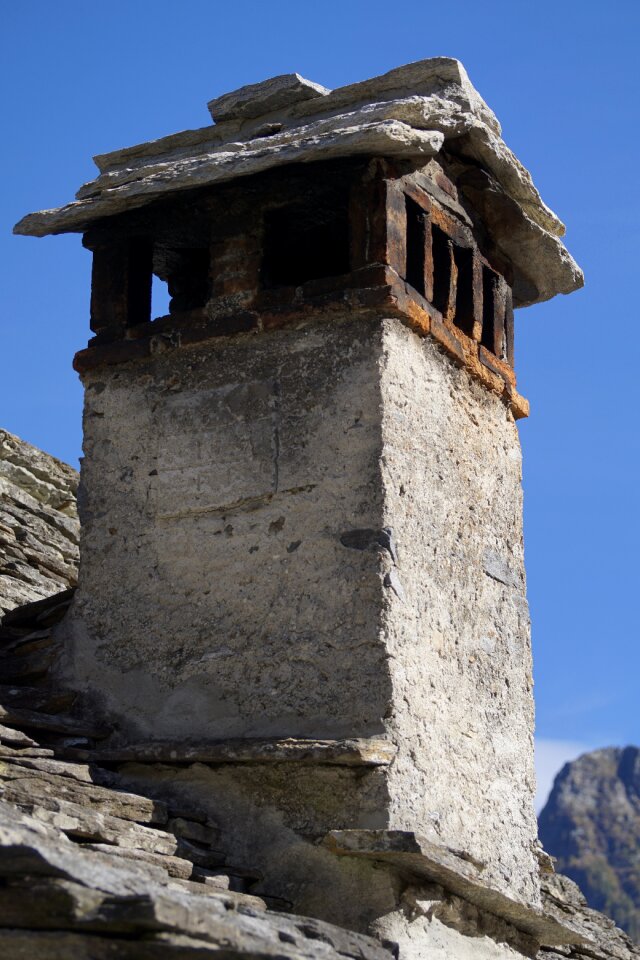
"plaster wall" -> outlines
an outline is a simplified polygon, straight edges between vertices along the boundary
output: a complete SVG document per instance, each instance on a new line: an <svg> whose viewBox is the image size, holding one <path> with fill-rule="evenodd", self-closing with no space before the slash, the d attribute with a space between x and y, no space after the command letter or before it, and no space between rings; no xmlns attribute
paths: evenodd
<svg viewBox="0 0 640 960"><path fill-rule="evenodd" d="M87 377L81 508L83 542L78 596L67 622L66 681L100 696L131 736L212 739L231 736L348 737L385 733L397 744L398 757L374 792L355 776L346 825L416 830L483 863L487 882L534 904L539 899L534 843L531 665L523 559L520 449L515 424L505 405L449 360L431 340L420 338L396 321L343 317L264 335L239 337L193 349L162 351L146 362L104 369ZM338 824L320 823L313 783L306 791L309 823L316 836ZM281 794L262 783L256 787L264 801L282 808ZM366 532L385 533L389 540L367 544Z"/></svg>
<svg viewBox="0 0 640 960"><path fill-rule="evenodd" d="M383 633L393 679L393 712L387 723L400 751L389 772L390 820L392 827L422 830L430 839L464 851L488 866L484 875L496 885L534 903L539 895L533 846L537 833L532 800L534 792L532 670L523 550L521 473L521 453L516 426L506 406L448 359L429 338L420 339L402 325L388 321L384 325L381 371L385 525L393 528L398 554L394 572L399 588L387 592Z"/></svg>
<svg viewBox="0 0 640 960"><path fill-rule="evenodd" d="M260 336L238 337L200 348L159 353L148 362L103 369L87 377L81 493L82 548L79 590L69 623L65 677L77 688L91 690L140 737L306 736L335 737L381 733L390 698L389 669L380 636L382 580L374 556L341 545L343 531L381 526L379 328L369 322L348 320Z"/></svg>

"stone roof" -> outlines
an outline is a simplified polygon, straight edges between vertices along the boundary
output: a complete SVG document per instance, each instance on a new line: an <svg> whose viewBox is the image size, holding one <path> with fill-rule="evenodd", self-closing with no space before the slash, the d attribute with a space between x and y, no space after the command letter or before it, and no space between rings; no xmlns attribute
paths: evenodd
<svg viewBox="0 0 640 960"><path fill-rule="evenodd" d="M543 203L530 175L501 138L499 122L472 85L462 65L455 59L439 57L412 63L372 79L330 91L293 73L253 84L212 100L208 106L215 124L95 157L100 175L79 189L76 200L62 207L27 215L16 225L15 232L35 236L85 230L98 220L140 207L179 191L207 187L282 166L360 155L386 157L420 167L436 154L446 158L457 168L463 191L491 234L493 241L514 266L516 304L522 306L582 287L583 274L560 240L566 230L560 219Z"/></svg>
<svg viewBox="0 0 640 960"><path fill-rule="evenodd" d="M76 584L79 553L79 525L76 506L76 498L79 478L77 472L67 465L4 430L0 430L0 613L31 601L49 596Z"/></svg>
<svg viewBox="0 0 640 960"><path fill-rule="evenodd" d="M228 862L224 836L217 823L189 801L177 801L175 792L132 792L125 766L110 760L100 746L112 731L106 726L98 726L77 703L73 694L58 689L52 665L60 654L55 631L71 603L73 590L8 612L0 625L4 685L0 686L0 953L12 960L50 960L54 958L141 960L212 957L277 957L286 960L389 960L394 946L312 918L287 914L287 903L268 895L269 879L247 863ZM575 883L553 872L550 857L540 854L544 913L575 932L586 945L540 949L536 960L639 960L640 951L609 919L588 907Z"/></svg>
<svg viewBox="0 0 640 960"><path fill-rule="evenodd" d="M102 958L186 958L224 956L373 960L389 960L390 952L375 940L310 918L286 915L282 903L251 895L250 887L262 879L249 865L228 863L218 825L196 808L129 791L124 778L115 769L92 762L91 755L109 732L76 712L73 695L58 691L49 669L56 646L54 630L72 600L70 591L57 597L31 604L7 614L0 626L4 686L0 686L0 955L9 958Z"/></svg>

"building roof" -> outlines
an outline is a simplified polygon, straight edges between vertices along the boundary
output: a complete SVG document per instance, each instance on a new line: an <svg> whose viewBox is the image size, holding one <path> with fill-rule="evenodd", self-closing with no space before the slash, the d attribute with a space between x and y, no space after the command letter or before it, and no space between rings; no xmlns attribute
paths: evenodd
<svg viewBox="0 0 640 960"><path fill-rule="evenodd" d="M218 825L194 806L131 791L120 772L92 759L108 731L75 710L74 696L58 690L49 667L59 651L54 631L72 600L70 592L7 613L0 627L0 648L5 686L0 687L0 953L7 958L96 957L123 958L190 957L250 957L307 958L311 960L390 960L390 951L374 939L310 918L286 915L286 904L271 902L268 895L254 896L248 890L263 878L247 864L228 863ZM39 645L34 657L34 636Z"/></svg>
<svg viewBox="0 0 640 960"><path fill-rule="evenodd" d="M72 600L73 590L7 612L0 626L0 647L5 685L0 687L0 949L5 957L50 960L55 957L108 958L119 960L203 958L224 955L228 958L269 957L292 960L391 960L394 946L325 922L287 913L287 904L268 895L269 879L245 863L228 862L224 834L217 823L190 801L178 801L171 791L160 797L157 784L146 793L128 783L126 766L109 760L101 745L111 730L92 721L70 693L58 687L52 663L63 654L55 633ZM554 873L550 858L540 855L544 912L547 924L559 921L558 931L575 931L575 940L585 945L571 947L572 960L639 960L640 950L606 917L588 907L575 883ZM536 960L563 960L567 948L541 948Z"/></svg>
<svg viewBox="0 0 640 960"><path fill-rule="evenodd" d="M213 124L95 157L100 175L80 188L74 201L62 207L27 215L14 227L16 233L35 236L82 231L102 219L146 205L176 192L212 186L282 166L356 156L392 157L419 167L435 156L445 157L458 168L467 199L473 204L497 246L514 265L516 304L522 306L575 290L583 284L583 274L562 243L565 226L541 199L530 175L501 138L498 120L472 85L460 61L439 57L408 64L372 79L330 90L292 73L244 87L209 101Z"/></svg>
<svg viewBox="0 0 640 960"><path fill-rule="evenodd" d="M0 614L17 606L49 596L76 584L79 555L79 523L77 515L76 500L79 476L71 467L4 430L0 430Z"/></svg>

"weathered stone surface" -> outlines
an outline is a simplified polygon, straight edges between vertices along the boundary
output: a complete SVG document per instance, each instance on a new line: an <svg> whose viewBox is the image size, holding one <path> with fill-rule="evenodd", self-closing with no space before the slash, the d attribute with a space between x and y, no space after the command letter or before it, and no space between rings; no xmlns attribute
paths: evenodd
<svg viewBox="0 0 640 960"><path fill-rule="evenodd" d="M373 600L381 590L374 556L346 549L338 538L346 528L373 526L378 512L375 482L379 437L376 339L369 324L317 324L298 337L277 333L259 339L228 342L221 353L207 348L194 369L189 351L156 356L152 378L142 383L133 369L97 392L91 376L87 391L87 463L84 480L88 495L82 533L93 546L85 557L85 595L77 597L78 616L65 623L65 674L75 687L102 689L107 706L135 717L138 732L129 734L130 743L149 738L187 742L243 737L241 753L253 750L252 738L293 738L276 748L281 757L315 751L326 756L335 748L312 742L378 737L387 700L385 654L377 645L377 614ZM106 459L102 428L108 426L112 448L128 467L115 473ZM153 631L139 629L142 607L160 613ZM139 559L123 557L124 535ZM159 566L153 580L147 575L152 553ZM180 389L166 390L168 379L180 381ZM181 658L176 659L175 636L181 637ZM273 749L268 742L259 747L267 758ZM298 539L302 544L291 554L286 548ZM248 641L258 656L246 658ZM353 671L354 650L358 650L359 668ZM124 589L130 602L117 602ZM328 586L334 602L325 604Z"/></svg>
<svg viewBox="0 0 640 960"><path fill-rule="evenodd" d="M153 829L115 816L94 811L88 806L54 797L41 797L9 791L12 802L40 822L51 825L66 835L79 840L102 844L109 844L128 849L173 856L178 848L178 839L172 833Z"/></svg>
<svg viewBox="0 0 640 960"><path fill-rule="evenodd" d="M133 179L128 173L116 172L103 175L99 185L88 185L79 192L85 197L56 210L44 211L27 216L16 226L16 232L35 236L84 230L97 219L140 207L162 196L181 190L205 187L262 172L277 166L359 155L401 156L426 159L437 154L444 139L440 132L416 130L404 123L392 120L362 124L356 116L346 116L307 125L253 141L224 144L194 158L169 159L139 169Z"/></svg>
<svg viewBox="0 0 640 960"><path fill-rule="evenodd" d="M45 627L50 627L60 622L71 603L74 595L74 589L70 588L46 598L29 602L4 614L0 631L4 635L5 631L14 636L16 630L30 632Z"/></svg>
<svg viewBox="0 0 640 960"><path fill-rule="evenodd" d="M389 775L390 789L412 794L411 811L401 818L397 805L394 827L413 830L420 821L432 841L463 850L485 863L495 885L509 891L505 876L532 878L517 894L535 903L536 885L529 843L536 834L530 801L533 779L531 744L532 703L520 509L520 454L515 425L506 418L499 402L471 384L465 373L444 359L434 344L390 323L385 325L382 385L383 474L385 513L381 526L393 529L399 560L396 569L406 594L404 602L393 590L387 590L386 635L394 669L396 706L394 721L400 748ZM508 589L484 573L484 552L496 546L513 573ZM412 749L406 752L401 745L412 742Z"/></svg>
<svg viewBox="0 0 640 960"><path fill-rule="evenodd" d="M122 894L143 892L149 877L162 882L166 876L163 870L149 867L136 871L132 865L113 861L109 857L83 851L81 847L66 839L57 829L39 822L4 800L0 805L0 875L7 877L18 877L24 874L59 876L108 892Z"/></svg>
<svg viewBox="0 0 640 960"><path fill-rule="evenodd" d="M166 871L169 877L187 880L194 875L194 866L192 862L183 858L169 854L156 852L136 846L129 846L119 843L113 844L108 841L103 843L99 842L83 842L83 849L95 851L113 856L151 864L161 868ZM47 822L40 807L31 811L37 819ZM63 832L70 835L71 831L63 826ZM120 840L123 835L119 829L116 836ZM174 849L178 847L175 838L171 838L174 842ZM219 889L227 889L222 885ZM134 843L139 838L135 836Z"/></svg>
<svg viewBox="0 0 640 960"><path fill-rule="evenodd" d="M573 944L590 941L573 929L567 928L554 916L547 915L538 907L508 897L485 881L482 875L485 865L475 863L467 857L445 847L438 846L409 831L378 831L345 830L331 832L324 840L330 850L340 856L363 857L394 865L401 873L408 873L439 884L456 895L488 912L504 919L517 928L533 937L539 942L551 945Z"/></svg>
<svg viewBox="0 0 640 960"><path fill-rule="evenodd" d="M78 691L100 690L106 706L122 718L125 746L98 755L113 761L225 763L232 753L213 754L212 739L244 738L240 758L263 737L296 739L272 755L283 763L301 752L313 761L301 763L310 785L334 748L308 743L346 738L378 746L382 737L398 750L392 763L373 766L354 753L356 767L381 776L332 788L341 803L314 812L312 787L301 791L296 818L308 834L326 823L328 809L345 826L384 826L410 830L422 823L428 838L485 861L493 886L535 904L537 891L531 726L533 720L521 524L520 453L516 428L503 403L442 354L436 344L393 322L333 316L301 327L156 356L141 370L122 366L116 379L97 372L87 377L84 535L92 545L85 558L83 585L64 627L64 676ZM508 586L485 573L485 552L492 551L511 572ZM374 549L354 549L348 531L377 531ZM189 745L167 755L165 745L138 752L135 743L169 739ZM263 770L241 782L266 795ZM269 743L252 758L274 768Z"/></svg>
<svg viewBox="0 0 640 960"><path fill-rule="evenodd" d="M199 940L202 950L207 945L216 952L224 946L226 956L245 955L333 958L341 955L381 960L389 954L373 940L335 928L318 921L267 914L257 898L203 887L203 893L193 894L193 885L169 879L164 869L148 862L118 859L97 850L77 847L51 829L4 803L0 805L0 875L5 881L0 890L0 928L30 927L31 958L64 956L56 952L61 945L75 957L121 956L112 949L114 935L136 936L136 952L122 955L141 958L152 941L147 936L165 932ZM12 958L24 955L25 942L9 929L0 930L0 940ZM85 955L83 941L60 934L62 930L94 933ZM39 940L36 930L46 931ZM30 875L27 885L21 877ZM34 912L33 897L39 906Z"/></svg>
<svg viewBox="0 0 640 960"><path fill-rule="evenodd" d="M20 765L7 761L0 763L0 796L4 799L19 805L34 802L46 807L52 801L56 803L63 800L86 805L94 812L146 823L164 823L167 819L166 807L161 803L152 801L147 798L85 782L78 783L75 779L32 770Z"/></svg>
<svg viewBox="0 0 640 960"><path fill-rule="evenodd" d="M358 106L373 102L385 102L404 98L408 96L433 97L435 101L448 101L454 106L449 108L460 114L468 113L478 118L497 134L501 132L499 123L495 115L471 83L462 63L454 58L434 57L409 63L393 69L379 76L334 89L328 98L322 101L322 108L343 110L345 106ZM298 106L298 111L301 115L309 113L309 105Z"/></svg>
<svg viewBox="0 0 640 960"><path fill-rule="evenodd" d="M571 927L584 937L589 945L582 947L578 945L570 950L565 949L560 951L542 949L538 955L538 960L564 960L569 957L573 960L637 960L640 956L640 947L635 943L608 917L588 907L585 898L576 884L566 876L546 872L541 875L544 910L549 914L556 917L566 926Z"/></svg>
<svg viewBox="0 0 640 960"><path fill-rule="evenodd" d="M15 607L56 593L77 582L79 528L75 501L79 475L71 468L4 430L0 430L0 616Z"/></svg>
<svg viewBox="0 0 640 960"><path fill-rule="evenodd" d="M30 686L24 683L10 685L6 684L0 684L0 704L17 709L29 709L34 712L42 711L50 716L70 708L75 700L75 694L59 690L42 689Z"/></svg>
<svg viewBox="0 0 640 960"><path fill-rule="evenodd" d="M16 749L0 744L0 757L5 758L19 757L23 758L28 757L53 757L55 753L53 749L36 747L25 747Z"/></svg>
<svg viewBox="0 0 640 960"><path fill-rule="evenodd" d="M84 229L97 219L148 204L172 191L213 185L260 172L281 165L357 155L403 158L417 167L446 144L463 169L480 170L491 180L475 198L481 205L492 199L492 184L512 203L507 221L502 213L491 222L492 237L514 266L516 305L524 305L581 287L583 275L558 239L565 227L541 199L527 171L500 138L497 120L470 82L460 62L447 58L433 58L392 70L385 75L328 92L293 74L247 87L211 102L212 110L223 123L196 131L189 131L96 158L101 175L78 192L78 200L62 208L26 216L16 227L16 232L38 235Z"/></svg>
<svg viewBox="0 0 640 960"><path fill-rule="evenodd" d="M63 715L51 715L9 705L5 706L0 704L0 719L4 724L34 730L39 730L71 736L76 736L102 738L108 734L109 728L93 725L88 721L77 719Z"/></svg>
<svg viewBox="0 0 640 960"><path fill-rule="evenodd" d="M38 746L38 742L23 731L6 727L0 724L0 741L7 744L24 747L31 747Z"/></svg>
<svg viewBox="0 0 640 960"><path fill-rule="evenodd" d="M280 931L267 928L262 936L241 936L239 930L233 937L233 924L229 923L230 931L220 930L220 942L213 942L181 934L161 933L150 935L142 941L90 936L63 932L25 933L20 930L0 931L0 949L5 949L12 960L78 960L174 960L203 960L219 956L223 949L225 957L272 957L276 960L336 960L340 957L353 957L354 954L341 951L311 935L307 936L304 930L291 932L285 928ZM355 956L387 959L392 955L387 951L377 953L373 940Z"/></svg>
<svg viewBox="0 0 640 960"><path fill-rule="evenodd" d="M216 825L210 822L204 823L189 820L182 817L173 817L168 821L167 828L176 836L202 844L215 846L219 841L220 837L220 832Z"/></svg>
<svg viewBox="0 0 640 960"><path fill-rule="evenodd" d="M373 737L347 740L277 739L263 739L255 738L205 741L198 743L164 741L133 743L123 747L114 747L90 752L97 761L107 763L119 762L196 763L265 763L292 762L349 766L384 766L391 763L396 754L395 746L382 738ZM80 750L78 756L90 756Z"/></svg>
<svg viewBox="0 0 640 960"><path fill-rule="evenodd" d="M211 100L207 105L212 118L216 122L257 117L275 110L281 110L299 102L325 96L331 91L326 88L307 80L296 73L277 76L265 81L249 85Z"/></svg>

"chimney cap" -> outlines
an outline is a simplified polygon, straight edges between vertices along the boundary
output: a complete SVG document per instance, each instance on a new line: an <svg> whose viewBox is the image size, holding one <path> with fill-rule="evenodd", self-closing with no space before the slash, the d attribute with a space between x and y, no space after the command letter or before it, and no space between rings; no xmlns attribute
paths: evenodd
<svg viewBox="0 0 640 960"><path fill-rule="evenodd" d="M295 104L331 94L329 89L306 79L296 73L290 73L277 76L258 83L247 85L211 100L207 105L213 121L217 123L226 121L255 118L275 110L285 109Z"/></svg>
<svg viewBox="0 0 640 960"><path fill-rule="evenodd" d="M501 138L498 120L469 80L463 65L454 58L436 57L401 66L376 77L331 90L291 72L219 96L208 103L215 123L95 157L100 175L79 189L76 200L62 207L30 214L15 225L14 233L37 236L85 230L95 222L184 190L211 186L281 166L354 156L396 157L421 167L444 148L460 170L461 181L498 249L512 262L520 291L515 305L524 306L583 286L583 274L560 240L565 231L562 221L544 204L529 173Z"/></svg>

